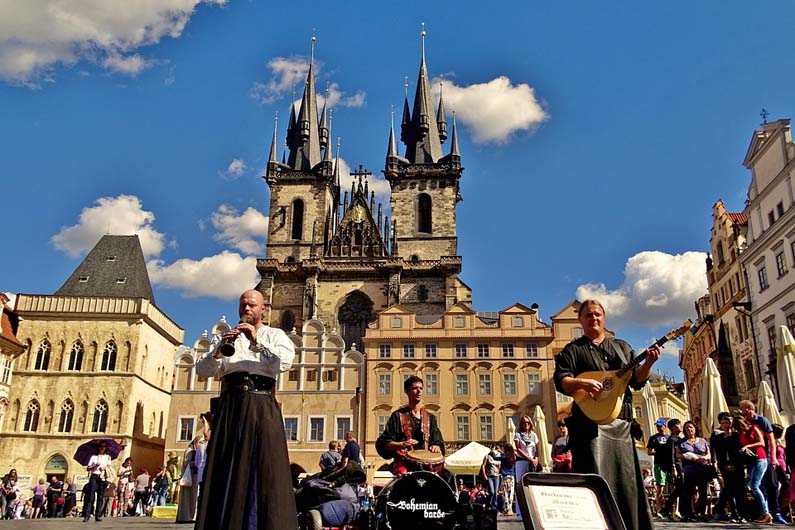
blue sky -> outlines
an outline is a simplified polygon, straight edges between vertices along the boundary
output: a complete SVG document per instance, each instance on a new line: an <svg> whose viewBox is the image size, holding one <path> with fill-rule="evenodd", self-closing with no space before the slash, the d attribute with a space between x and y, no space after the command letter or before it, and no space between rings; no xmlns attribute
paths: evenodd
<svg viewBox="0 0 795 530"><path fill-rule="evenodd" d="M235 314L234 292L257 279L252 260L263 255L269 190L260 176L267 160L275 113L286 119L293 84L307 64L310 34L315 30L319 93L330 82L334 137L341 136L343 161L381 173L386 150L391 107L402 108L404 75L413 94L420 58L420 22L427 23L426 54L431 77L444 79L447 111L457 110L464 176L458 214L459 252L464 258L463 278L473 289L476 310L499 310L515 302L538 303L546 319L578 295L595 294L608 302L608 325L639 348L693 314L693 301L706 289L703 252L708 251L712 204L721 197L730 211L741 211L751 175L740 165L762 108L775 120L792 116L795 43L791 37L795 8L790 2L670 2L662 4L571 2L416 2L272 3L261 1L144 0L115 6L87 0L65 6L54 0L27 3L0 0L0 121L5 259L0 262L1 291L33 293L55 292L101 234L138 232L145 243L159 306L185 329L189 344L223 314ZM679 378L675 357L667 355L658 366Z"/></svg>

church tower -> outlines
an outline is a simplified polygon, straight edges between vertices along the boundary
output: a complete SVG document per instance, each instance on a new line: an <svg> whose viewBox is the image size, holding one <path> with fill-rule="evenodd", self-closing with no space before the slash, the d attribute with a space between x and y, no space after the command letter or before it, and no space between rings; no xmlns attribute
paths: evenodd
<svg viewBox="0 0 795 530"><path fill-rule="evenodd" d="M434 114L428 73L425 58L425 32L423 27L422 36L422 54L414 102L411 111L407 92L404 103L400 131L400 139L405 146L405 157L398 156L395 144L394 126L390 132L384 175L391 185L391 208L395 224L394 234L397 244L398 254L408 261L437 260L457 255L456 206L461 199L459 183L462 172L455 119L453 121L449 154L442 156L442 146L447 138L447 121L442 92Z"/></svg>

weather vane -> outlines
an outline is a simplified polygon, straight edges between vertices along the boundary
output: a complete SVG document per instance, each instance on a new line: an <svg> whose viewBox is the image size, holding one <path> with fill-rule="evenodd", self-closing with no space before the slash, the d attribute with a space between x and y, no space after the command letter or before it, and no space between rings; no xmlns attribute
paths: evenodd
<svg viewBox="0 0 795 530"><path fill-rule="evenodd" d="M761 115L763 122L761 123L765 124L768 122L768 118L767 120L769 114L767 110L763 108L760 114L760 117Z"/></svg>

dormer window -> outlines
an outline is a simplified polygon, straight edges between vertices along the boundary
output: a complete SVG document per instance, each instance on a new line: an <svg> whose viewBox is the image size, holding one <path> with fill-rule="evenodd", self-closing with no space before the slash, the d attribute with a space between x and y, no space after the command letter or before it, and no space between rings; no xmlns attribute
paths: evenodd
<svg viewBox="0 0 795 530"><path fill-rule="evenodd" d="M125 284L127 280L127 278L125 277L120 277L116 279L116 283L119 284Z"/></svg>
<svg viewBox="0 0 795 530"><path fill-rule="evenodd" d="M80 276L78 280L81 283L87 283L89 279L89 276Z"/></svg>
<svg viewBox="0 0 795 530"><path fill-rule="evenodd" d="M116 256L106 256L106 262L115 262L116 260Z"/></svg>

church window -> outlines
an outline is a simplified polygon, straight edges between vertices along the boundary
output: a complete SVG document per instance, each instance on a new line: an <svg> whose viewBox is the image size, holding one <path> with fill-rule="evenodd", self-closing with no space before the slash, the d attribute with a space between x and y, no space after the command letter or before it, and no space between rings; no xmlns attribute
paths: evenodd
<svg viewBox="0 0 795 530"><path fill-rule="evenodd" d="M428 300L428 288L424 285L419 285L417 291L417 298L419 302L427 302Z"/></svg>
<svg viewBox="0 0 795 530"><path fill-rule="evenodd" d="M62 403L60 416L59 421L58 432L63 433L67 433L71 432L74 413L74 405L71 400L67 399Z"/></svg>
<svg viewBox="0 0 795 530"><path fill-rule="evenodd" d="M287 310L283 312L281 322L281 329L287 333L290 333L294 327L295 323L295 318L292 311Z"/></svg>
<svg viewBox="0 0 795 530"><path fill-rule="evenodd" d="M97 404L94 411L92 426L92 432L106 432L108 415L108 405L104 400L100 400Z"/></svg>
<svg viewBox="0 0 795 530"><path fill-rule="evenodd" d="M303 232L304 203L301 199L297 199L293 202L292 215L292 222L291 237L292 239L301 240Z"/></svg>
<svg viewBox="0 0 795 530"><path fill-rule="evenodd" d="M373 303L368 296L360 291L354 291L347 298L340 308L338 314L338 320L342 329L342 336L348 348L352 348L355 343L361 349L362 339L366 331L368 324L374 320Z"/></svg>
<svg viewBox="0 0 795 530"><path fill-rule="evenodd" d="M117 348L115 342L112 340L106 343L102 354L101 367L100 369L104 371L114 371L115 369L117 354Z"/></svg>
<svg viewBox="0 0 795 530"><path fill-rule="evenodd" d="M37 431L40 413L40 405L36 399L30 401L28 405L23 428L23 431L28 432L35 432Z"/></svg>
<svg viewBox="0 0 795 530"><path fill-rule="evenodd" d="M418 198L418 225L417 230L421 233L432 233L432 204L431 197L426 194L420 194Z"/></svg>
<svg viewBox="0 0 795 530"><path fill-rule="evenodd" d="M49 364L51 348L50 342L45 338L40 344L37 352L34 367L35 370L47 370Z"/></svg>
<svg viewBox="0 0 795 530"><path fill-rule="evenodd" d="M73 345L70 352L68 364L68 370L73 371L77 371L81 370L82 366L83 356L84 352L84 348L82 342L78 340Z"/></svg>

